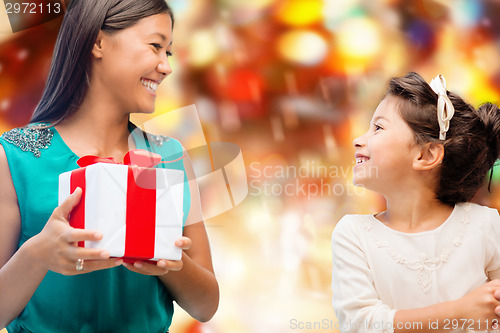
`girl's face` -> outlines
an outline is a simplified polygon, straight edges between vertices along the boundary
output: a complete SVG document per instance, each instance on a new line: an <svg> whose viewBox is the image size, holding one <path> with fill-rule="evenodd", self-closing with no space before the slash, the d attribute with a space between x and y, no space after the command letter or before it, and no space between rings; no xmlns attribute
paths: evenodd
<svg viewBox="0 0 500 333"><path fill-rule="evenodd" d="M384 195L400 187L408 186L408 182L413 170L412 165L418 149L413 133L409 127L402 118L396 107L397 103L397 98L388 95L379 105L376 110L371 121L369 130L363 135L354 140L356 164L354 168L354 184L373 190Z"/></svg>
<svg viewBox="0 0 500 333"><path fill-rule="evenodd" d="M153 112L158 86L164 78L172 72L168 59L171 54L172 40L172 22L169 14L165 13L144 18L138 21L135 25L112 34L106 34L101 32L100 37L93 48L94 64L91 78L98 81L102 91L98 92L100 101L106 103L116 103L119 108L125 112L144 112L149 113Z"/></svg>

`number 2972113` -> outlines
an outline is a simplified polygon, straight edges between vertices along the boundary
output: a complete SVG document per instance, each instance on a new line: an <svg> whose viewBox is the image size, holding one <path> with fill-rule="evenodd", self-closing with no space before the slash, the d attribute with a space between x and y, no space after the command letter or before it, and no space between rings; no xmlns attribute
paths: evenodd
<svg viewBox="0 0 500 333"><path fill-rule="evenodd" d="M53 2L55 3L48 2L44 3L26 2L19 2L5 1L5 5L7 14L59 14L62 10L60 2Z"/></svg>

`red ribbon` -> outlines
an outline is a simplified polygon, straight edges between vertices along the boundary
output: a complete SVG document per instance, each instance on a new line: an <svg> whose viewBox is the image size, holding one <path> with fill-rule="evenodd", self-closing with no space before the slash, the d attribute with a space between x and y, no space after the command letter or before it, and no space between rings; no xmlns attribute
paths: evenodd
<svg viewBox="0 0 500 333"><path fill-rule="evenodd" d="M161 155L144 150L140 149L135 149L126 153L123 164L128 165L133 165L146 168L150 168L160 163L161 163ZM97 163L104 163L121 164L112 157L103 157L88 155L80 158L77 163L81 168Z"/></svg>
<svg viewBox="0 0 500 333"><path fill-rule="evenodd" d="M126 214L126 224L125 251L124 258L140 260L154 258L156 215L156 170L150 168L161 163L161 155L144 150L136 149L128 152L124 157L124 164L128 166ZM70 194L79 186L82 190L82 198L71 214L70 219L70 225L75 228L85 229L85 172L87 166L97 163L102 163L121 164L112 158L105 158L89 155L78 159L77 164L82 168L72 171L70 181ZM140 173L140 178L141 186L137 186L137 179ZM77 246L84 247L84 242L79 242Z"/></svg>

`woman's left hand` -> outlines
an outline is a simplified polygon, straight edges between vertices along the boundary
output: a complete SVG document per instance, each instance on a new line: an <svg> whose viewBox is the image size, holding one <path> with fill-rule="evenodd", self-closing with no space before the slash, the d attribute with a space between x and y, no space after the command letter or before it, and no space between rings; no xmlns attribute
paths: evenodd
<svg viewBox="0 0 500 333"><path fill-rule="evenodd" d="M156 264L146 263L148 262L137 261L132 264L130 263L122 263L128 270L138 273L146 275L153 275L158 276L166 274L170 271L178 271L182 269L183 265L183 260L171 260L159 259ZM175 241L175 245L183 250L188 250L191 246L192 243L190 238L186 237L183 237Z"/></svg>

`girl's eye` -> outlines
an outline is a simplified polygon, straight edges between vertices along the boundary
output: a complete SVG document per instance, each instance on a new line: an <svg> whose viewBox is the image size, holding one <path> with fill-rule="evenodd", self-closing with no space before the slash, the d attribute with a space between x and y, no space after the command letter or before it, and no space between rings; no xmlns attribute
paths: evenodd
<svg viewBox="0 0 500 333"><path fill-rule="evenodd" d="M382 127L376 124L374 126L375 132L381 129L384 129Z"/></svg>
<svg viewBox="0 0 500 333"><path fill-rule="evenodd" d="M172 52L168 51L166 52L167 56L167 57L171 57L173 55Z"/></svg>

